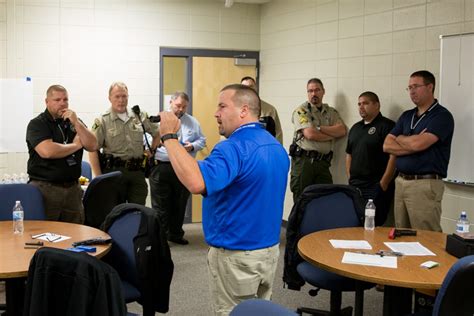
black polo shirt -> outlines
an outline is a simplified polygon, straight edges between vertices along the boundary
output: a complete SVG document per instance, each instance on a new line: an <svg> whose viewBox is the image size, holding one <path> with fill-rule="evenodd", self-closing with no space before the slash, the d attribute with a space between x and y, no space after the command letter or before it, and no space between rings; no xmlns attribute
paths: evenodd
<svg viewBox="0 0 474 316"><path fill-rule="evenodd" d="M50 113L46 110L30 121L27 128L26 139L29 153L28 168L28 173L31 180L39 180L58 183L76 181L81 176L81 165L83 150L82 148L69 157L76 162L71 167L67 160L67 157L55 159L47 159L41 158L34 148L40 143L45 140L50 139L54 142L59 143L72 143L76 134L75 130L72 125L61 120L54 120Z"/></svg>
<svg viewBox="0 0 474 316"><path fill-rule="evenodd" d="M383 144L386 137L395 125L395 122L385 117L380 113L371 123L367 124L362 120L353 125L349 132L346 152L352 156L352 160L350 168L350 175L349 183L354 186L378 182L382 177L386 169L389 158L389 154L383 152Z"/></svg>

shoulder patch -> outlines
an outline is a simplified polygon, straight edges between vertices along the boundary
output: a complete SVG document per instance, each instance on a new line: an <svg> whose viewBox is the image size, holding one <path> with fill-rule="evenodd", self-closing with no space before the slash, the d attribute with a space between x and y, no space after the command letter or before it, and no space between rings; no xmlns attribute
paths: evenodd
<svg viewBox="0 0 474 316"><path fill-rule="evenodd" d="M92 126L91 128L93 132L94 131L97 130L99 128L100 124L97 119Z"/></svg>
<svg viewBox="0 0 474 316"><path fill-rule="evenodd" d="M305 116L300 115L300 116L299 120L300 124L304 124L308 123L308 118Z"/></svg>

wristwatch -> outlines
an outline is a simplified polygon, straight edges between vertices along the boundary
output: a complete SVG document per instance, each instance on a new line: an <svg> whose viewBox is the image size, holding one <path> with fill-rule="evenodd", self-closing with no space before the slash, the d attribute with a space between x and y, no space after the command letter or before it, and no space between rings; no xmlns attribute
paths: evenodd
<svg viewBox="0 0 474 316"><path fill-rule="evenodd" d="M172 139L176 139L176 140L178 139L178 135L175 133L170 133L163 135L161 138L161 142L163 143L167 140Z"/></svg>

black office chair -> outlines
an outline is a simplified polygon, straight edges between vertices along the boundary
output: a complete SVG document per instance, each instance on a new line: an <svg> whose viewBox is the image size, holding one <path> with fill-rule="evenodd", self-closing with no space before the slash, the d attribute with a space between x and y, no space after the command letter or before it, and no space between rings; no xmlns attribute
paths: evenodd
<svg viewBox="0 0 474 316"><path fill-rule="evenodd" d="M30 263L28 274L24 307L24 316L34 316L38 315L59 316L65 315L72 316L92 316L115 315L120 316L127 315L126 307L118 274L111 266L86 253L77 253L55 248L44 247L37 250Z"/></svg>
<svg viewBox="0 0 474 316"><path fill-rule="evenodd" d="M125 198L121 193L119 183L120 178L123 174L119 171L112 172L97 176L90 182L84 194L83 201L85 216L85 224L92 227L99 228L107 216L115 206L125 202Z"/></svg>
<svg viewBox="0 0 474 316"><path fill-rule="evenodd" d="M0 214L0 220L12 220L12 210L15 204L15 201L20 200L24 211L24 220L45 220L46 218L44 207L43 196L38 188L30 184L21 184L0 184L0 203L1 207Z"/></svg>
<svg viewBox="0 0 474 316"><path fill-rule="evenodd" d="M363 201L358 190L350 186L334 185L314 185L306 188L304 192L316 192L315 197L306 204L299 229L299 234L300 238L311 233L327 229L361 226L361 220L359 212ZM341 310L342 292L351 291L356 291L356 301L357 313L362 313L363 309L363 291L374 286L373 284L363 282L338 275L316 267L309 262L303 261L297 265L296 269L302 279L317 288L310 291L310 295L316 296L320 289L330 290L330 312L316 309L303 307L298 308L297 311L300 315L304 313L309 313L313 315L352 315L352 307L347 307ZM321 188L321 195L317 192Z"/></svg>
<svg viewBox="0 0 474 316"><path fill-rule="evenodd" d="M168 243L162 231L156 211L141 205L130 203L126 203L116 206L106 219L102 227L113 239L112 249L103 259L114 267L120 275L125 299L127 303L138 301L142 305L144 316L155 315L155 312L166 313L169 307L169 290L174 268Z"/></svg>
<svg viewBox="0 0 474 316"><path fill-rule="evenodd" d="M234 307L229 316L261 316L265 315L280 316L297 316L298 314L282 306L267 300L259 299L251 299L243 301Z"/></svg>

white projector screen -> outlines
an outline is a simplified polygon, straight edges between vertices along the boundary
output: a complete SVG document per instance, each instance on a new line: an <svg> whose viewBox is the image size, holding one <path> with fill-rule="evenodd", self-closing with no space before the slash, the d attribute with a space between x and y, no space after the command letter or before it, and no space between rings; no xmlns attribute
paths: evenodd
<svg viewBox="0 0 474 316"><path fill-rule="evenodd" d="M472 161L474 156L474 100L473 96L474 86L474 32L465 34L441 36L440 81L440 91L439 95L440 103L449 109L454 116L455 126L448 172L447 180L454 183L467 184L474 185L474 170Z"/></svg>
<svg viewBox="0 0 474 316"><path fill-rule="evenodd" d="M25 78L23 79L0 79L0 153L13 152L27 152L26 139L26 129L29 122L33 117L33 90L31 78Z"/></svg>

